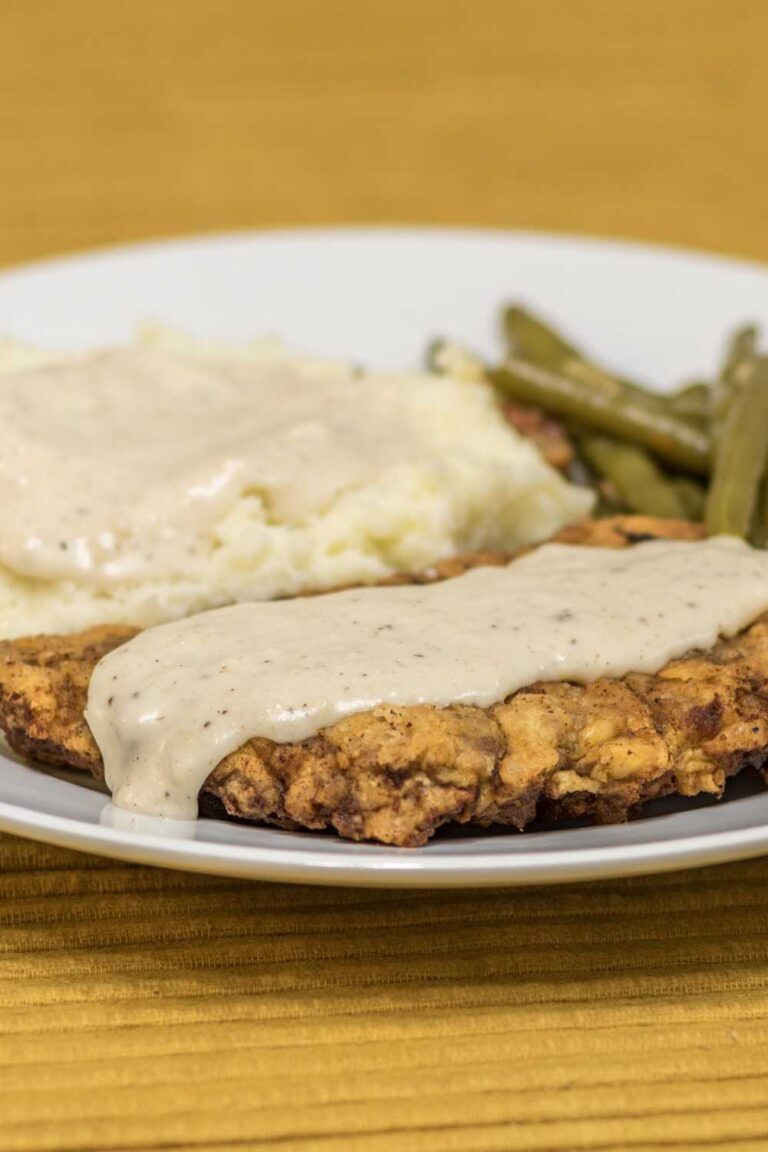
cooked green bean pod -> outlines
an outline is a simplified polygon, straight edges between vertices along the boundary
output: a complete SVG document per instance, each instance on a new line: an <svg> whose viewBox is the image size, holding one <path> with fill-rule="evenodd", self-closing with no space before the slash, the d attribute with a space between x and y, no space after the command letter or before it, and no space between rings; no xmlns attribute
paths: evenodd
<svg viewBox="0 0 768 1152"><path fill-rule="evenodd" d="M622 503L632 512L664 518L687 519L689 515L685 500L674 484L657 466L649 454L641 448L605 436L590 434L579 439L579 449L589 465L600 475L611 482Z"/></svg>
<svg viewBox="0 0 768 1152"><path fill-rule="evenodd" d="M746 325L734 332L729 339L721 368L711 395L711 427L713 452L722 432L727 410L734 393L738 388L745 375L749 374L748 365L755 357L757 348L758 330L755 325Z"/></svg>
<svg viewBox="0 0 768 1152"><path fill-rule="evenodd" d="M712 401L710 385L702 381L694 381L666 397L669 406L672 412L681 417L706 427L710 418Z"/></svg>
<svg viewBox="0 0 768 1152"><path fill-rule="evenodd" d="M741 362L754 358L757 352L758 329L756 325L746 325L734 331L729 340L719 378L723 381L730 383L736 379Z"/></svg>
<svg viewBox="0 0 768 1152"><path fill-rule="evenodd" d="M759 492L752 536L752 541L757 547L768 548L768 470L767 468Z"/></svg>
<svg viewBox="0 0 768 1152"><path fill-rule="evenodd" d="M595 485L596 497L592 514L594 518L612 517L625 511L611 483L606 481L601 481Z"/></svg>
<svg viewBox="0 0 768 1152"><path fill-rule="evenodd" d="M706 525L710 534L729 534L747 538L752 528L760 486L768 461L768 357L756 357L738 364L739 379L737 388L732 392L725 415L715 454L714 468L706 506Z"/></svg>
<svg viewBox="0 0 768 1152"><path fill-rule="evenodd" d="M584 359L582 353L552 328L526 309L515 305L504 308L502 316L503 327L509 353L545 367L559 368L564 361L572 358L580 360Z"/></svg>
<svg viewBox="0 0 768 1152"><path fill-rule="evenodd" d="M504 393L524 403L533 404L590 428L642 446L666 463L697 474L706 474L709 466L709 440L707 434L669 411L657 410L638 400L634 392L613 381L611 392L606 392L572 376L535 366L515 356L509 356L503 365L489 372L489 378Z"/></svg>
<svg viewBox="0 0 768 1152"><path fill-rule="evenodd" d="M673 477L670 481L678 494L686 510L687 518L693 521L703 521L705 512L707 494L705 486L689 477Z"/></svg>
<svg viewBox="0 0 768 1152"><path fill-rule="evenodd" d="M427 348L426 359L427 368L432 372L439 375L450 375L459 379L477 381L485 378L485 366L477 355L457 343L440 338L436 338Z"/></svg>
<svg viewBox="0 0 768 1152"><path fill-rule="evenodd" d="M644 388L640 385L607 371L594 362L549 325L523 307L516 305L506 307L502 315L503 327L509 354L538 366L573 376L595 388L614 394L617 387L623 392L632 392L637 400L655 409L665 409L669 402L667 397Z"/></svg>

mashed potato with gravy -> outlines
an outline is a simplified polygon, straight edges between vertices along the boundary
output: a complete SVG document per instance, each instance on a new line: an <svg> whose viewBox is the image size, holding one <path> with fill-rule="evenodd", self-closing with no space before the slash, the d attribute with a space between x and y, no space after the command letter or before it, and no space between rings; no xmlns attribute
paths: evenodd
<svg viewBox="0 0 768 1152"><path fill-rule="evenodd" d="M374 582L402 569L416 569L458 552L538 541L590 511L592 495L565 482L501 417L491 390L482 383L424 375L359 375L350 366L294 356L269 342L235 348L206 345L154 329L132 346L84 355L55 356L0 344L0 635L72 631L105 622L147 626L234 601L280 597L359 582Z"/></svg>

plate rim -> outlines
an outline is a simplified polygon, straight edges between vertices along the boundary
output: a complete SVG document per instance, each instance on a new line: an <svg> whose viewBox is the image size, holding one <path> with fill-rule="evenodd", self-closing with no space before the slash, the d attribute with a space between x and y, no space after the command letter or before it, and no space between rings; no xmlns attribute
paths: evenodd
<svg viewBox="0 0 768 1152"><path fill-rule="evenodd" d="M327 240L340 237L349 241L393 238L408 239L452 240L519 241L526 243L561 243L568 246L620 250L628 255L652 256L702 264L720 264L742 272L764 274L768 271L768 261L714 249L704 249L678 244L572 230L491 227L479 225L456 225L373 222L353 225L304 225L242 229L214 229L202 232L189 232L67 250L60 253L1 265L0 279L36 273L54 272L64 265L75 263L96 264L116 257L149 255L175 248L193 249L216 243L234 247L245 241Z"/></svg>
<svg viewBox="0 0 768 1152"><path fill-rule="evenodd" d="M132 832L120 832L68 817L52 816L0 800L0 831L29 836L45 843L138 864L237 878L307 885L390 888L516 887L572 883L678 871L760 856L768 850L768 826L709 832L651 843L540 851L529 855L496 853L478 857L459 852L462 859L421 856L421 849L365 845L376 852L376 858L347 859L360 846L346 841L338 850L346 855L329 856L309 846L270 847L168 839Z"/></svg>

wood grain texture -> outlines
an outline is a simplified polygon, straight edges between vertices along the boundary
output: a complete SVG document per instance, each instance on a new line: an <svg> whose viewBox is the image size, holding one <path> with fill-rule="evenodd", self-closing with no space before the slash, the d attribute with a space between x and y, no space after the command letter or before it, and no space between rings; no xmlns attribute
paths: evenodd
<svg viewBox="0 0 768 1152"><path fill-rule="evenodd" d="M0 1147L5 1152L104 1152L109 1149L278 1149L282 1152L434 1152L733 1149L752 1152L768 1148L768 861L668 877L528 892L374 893L246 884L136 868L3 837L0 841ZM326 222L403 221L537 227L618 234L768 257L765 216L768 7L760 0L473 0L190 0L185 1L4 0L0 14L0 264L115 241L199 230Z"/></svg>

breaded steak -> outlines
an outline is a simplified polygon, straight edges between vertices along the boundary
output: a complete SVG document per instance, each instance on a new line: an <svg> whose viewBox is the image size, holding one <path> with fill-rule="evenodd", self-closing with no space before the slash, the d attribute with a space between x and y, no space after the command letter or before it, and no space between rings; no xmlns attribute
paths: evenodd
<svg viewBox="0 0 768 1152"><path fill-rule="evenodd" d="M199 797L200 812L289 828L334 829L344 837L403 846L422 846L440 826L450 822L509 825L522 829L537 816L588 816L600 822L621 821L646 800L669 794L721 794L726 778L748 764L760 768L768 755L768 614L738 636L670 663L656 675L631 674L619 680L601 679L587 686L561 682L538 682L491 707L382 707L346 718L300 744L279 744L255 738L222 761L206 780ZM83 717L90 677L100 658L136 633L130 628L103 626L76 635L35 637L0 643L0 723L12 748L36 762L80 768L103 778L102 758ZM657 536L691 540L702 535L699 526L624 516L580 525L559 534L567 542L617 548ZM494 553L448 561L419 576L397 578L424 581L451 578L472 565L509 563L509 555Z"/></svg>

